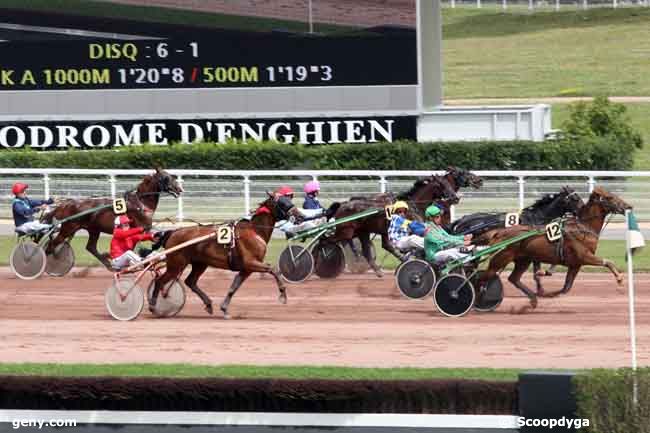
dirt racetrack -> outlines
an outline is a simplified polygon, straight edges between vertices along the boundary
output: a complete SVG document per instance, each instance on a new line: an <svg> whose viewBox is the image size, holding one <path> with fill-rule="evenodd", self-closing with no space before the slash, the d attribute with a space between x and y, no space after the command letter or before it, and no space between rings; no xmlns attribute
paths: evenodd
<svg viewBox="0 0 650 433"><path fill-rule="evenodd" d="M5 267L0 273L0 362L62 362L69 363L186 362L200 364L257 364L370 366L568 368L612 367L629 365L628 300L625 287L617 291L612 275L580 273L572 293L563 297L543 300L533 313L513 314L528 301L507 283L505 303L494 313L473 314L457 319L443 317L435 310L431 300L413 301L402 298L394 285L392 273L379 280L373 275L345 275L335 281L314 279L304 284L288 286L288 305L277 303L278 293L273 280L253 275L241 289L231 303L232 320L224 321L220 313L209 317L196 296L189 292L186 307L175 319L154 319L145 308L137 321L119 322L111 318L105 309L103 295L111 277L106 271L97 269L84 276L20 281ZM637 274L637 331L640 365L650 365L650 274ZM232 279L230 272L209 271L199 283L218 306ZM544 280L548 289L560 288L563 274Z"/></svg>

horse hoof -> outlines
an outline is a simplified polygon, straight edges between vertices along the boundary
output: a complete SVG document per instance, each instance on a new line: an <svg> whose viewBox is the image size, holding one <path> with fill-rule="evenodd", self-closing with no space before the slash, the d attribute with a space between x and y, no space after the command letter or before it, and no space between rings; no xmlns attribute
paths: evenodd
<svg viewBox="0 0 650 433"><path fill-rule="evenodd" d="M212 304L206 304L205 306L205 310L211 315L213 315L213 309Z"/></svg>
<svg viewBox="0 0 650 433"><path fill-rule="evenodd" d="M530 300L530 304L533 310L534 309L537 307L538 303L538 302L537 298L531 298Z"/></svg>
<svg viewBox="0 0 650 433"><path fill-rule="evenodd" d="M384 274L382 270L378 269L380 270L375 270L375 274L377 277L378 278L383 278Z"/></svg>
<svg viewBox="0 0 650 433"><path fill-rule="evenodd" d="M281 294L279 297L279 302L283 304L287 304L287 298L286 294Z"/></svg>

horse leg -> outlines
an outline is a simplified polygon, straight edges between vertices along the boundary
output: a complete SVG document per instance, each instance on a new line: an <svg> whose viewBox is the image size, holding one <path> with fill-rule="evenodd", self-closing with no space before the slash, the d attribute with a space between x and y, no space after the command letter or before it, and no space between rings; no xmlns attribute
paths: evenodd
<svg viewBox="0 0 650 433"><path fill-rule="evenodd" d="M383 278L383 272L379 266L377 265L375 260L372 256L370 236L369 233L362 233L358 236L361 242L363 255L366 259L369 265L373 270L378 278Z"/></svg>
<svg viewBox="0 0 650 433"><path fill-rule="evenodd" d="M89 237L86 246L86 250L99 260L107 269L111 270L111 265L108 254L102 254L98 252L97 247L97 243L100 236L100 231L94 231L88 230Z"/></svg>
<svg viewBox="0 0 650 433"><path fill-rule="evenodd" d="M76 232L79 229L71 224L63 224L58 232L55 237L50 240L47 244L45 251L47 255L54 253L59 246L65 242L65 240L71 238Z"/></svg>
<svg viewBox="0 0 650 433"><path fill-rule="evenodd" d="M167 266L165 273L158 277L154 281L154 288L153 292L151 296L148 300L149 306L149 310L153 313L155 312L154 306L156 305L159 294L162 289L171 281L175 280L179 276L182 271L182 268L178 269L172 266Z"/></svg>
<svg viewBox="0 0 650 433"><path fill-rule="evenodd" d="M512 273L509 275L508 280L511 283L526 295L529 299L531 306L533 309L537 307L537 295L521 282L521 278L530 265L531 259L522 257L515 260L515 267Z"/></svg>
<svg viewBox="0 0 650 433"><path fill-rule="evenodd" d="M579 261L581 266L586 265L590 266L594 266L607 267L614 276L619 286L623 284L624 278L620 270L617 269L613 262L607 259L600 258L594 254L586 248L581 248L576 255Z"/></svg>
<svg viewBox="0 0 650 433"><path fill-rule="evenodd" d="M192 269L190 273L185 280L185 284L201 299L207 312L212 315L213 313L212 301L197 285L198 280L203 273L204 273L208 266L207 264L199 263L192 263Z"/></svg>
<svg viewBox="0 0 650 433"><path fill-rule="evenodd" d="M548 297L554 297L559 295L568 293L571 288L578 273L581 267L580 265L574 266L568 268L563 288L561 290L550 293L544 296Z"/></svg>
<svg viewBox="0 0 650 433"><path fill-rule="evenodd" d="M222 303L220 307L223 313L225 319L229 319L228 308L232 298L238 289L243 283L251 274L252 272L240 271L235 277L231 285L226 297Z"/></svg>
<svg viewBox="0 0 650 433"><path fill-rule="evenodd" d="M387 234L383 234L381 235L382 243L382 248L387 251L399 260L403 262L403 255L396 250L396 249L390 241Z"/></svg>

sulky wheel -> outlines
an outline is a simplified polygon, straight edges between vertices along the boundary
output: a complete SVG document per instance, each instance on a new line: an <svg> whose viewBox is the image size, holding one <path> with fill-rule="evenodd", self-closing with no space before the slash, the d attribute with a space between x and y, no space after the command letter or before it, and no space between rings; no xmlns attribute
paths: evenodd
<svg viewBox="0 0 650 433"><path fill-rule="evenodd" d="M356 274L361 274L366 272L371 268L363 254L361 242L358 237L348 241L341 241L344 248L346 259L346 264L349 271ZM376 261L376 251L374 243L370 242L370 249L371 257ZM354 252L351 247L351 243L354 247Z"/></svg>
<svg viewBox="0 0 650 433"><path fill-rule="evenodd" d="M344 252L342 247L340 245L326 242L319 242L312 252L314 259L314 271L320 278L329 279L338 277L344 270L346 265Z"/></svg>
<svg viewBox="0 0 650 433"><path fill-rule="evenodd" d="M311 253L301 246L297 245L292 245L285 248L280 255L278 265L281 276L289 283L300 283L307 279L311 274L314 268L314 260Z"/></svg>
<svg viewBox="0 0 650 433"><path fill-rule="evenodd" d="M53 252L47 255L47 263L45 271L49 275L59 277L66 275L72 268L75 262L75 257L73 249L69 243L70 242L64 242L55 248Z"/></svg>
<svg viewBox="0 0 650 433"><path fill-rule="evenodd" d="M475 310L482 312L488 312L496 310L503 301L503 286L499 276L496 275L489 279L483 286L479 286L477 283L480 274L479 274L473 279L476 292L476 301L474 307Z"/></svg>
<svg viewBox="0 0 650 433"><path fill-rule="evenodd" d="M15 275L19 278L25 280L35 279L41 276L46 267L46 256L43 248L34 242L26 240L18 243L13 249L10 256L10 266Z"/></svg>
<svg viewBox="0 0 650 433"><path fill-rule="evenodd" d="M421 299L429 295L435 286L436 280L436 276L434 270L426 261L416 259L407 261L400 265L396 273L396 283L401 293L408 298L413 299Z"/></svg>
<svg viewBox="0 0 650 433"><path fill-rule="evenodd" d="M179 313L182 309L186 301L186 295L184 287L180 281L175 280L168 285L167 297L163 297L161 292L158 295L156 304L152 306L150 301L153 294L153 290L155 285L155 280L151 280L147 289L147 299L150 306L150 310L154 316L167 318L172 317Z"/></svg>
<svg viewBox="0 0 650 433"><path fill-rule="evenodd" d="M140 313L144 305L144 298L142 288L134 283L133 279L123 277L117 281L114 279L113 284L105 291L105 303L108 311L113 318L122 321L127 321L135 319Z"/></svg>
<svg viewBox="0 0 650 433"><path fill-rule="evenodd" d="M471 310L474 304L475 298L474 288L469 280L463 276L455 274L449 274L439 280L435 288L434 295L434 302L439 311L445 315L452 317L459 317L464 315Z"/></svg>

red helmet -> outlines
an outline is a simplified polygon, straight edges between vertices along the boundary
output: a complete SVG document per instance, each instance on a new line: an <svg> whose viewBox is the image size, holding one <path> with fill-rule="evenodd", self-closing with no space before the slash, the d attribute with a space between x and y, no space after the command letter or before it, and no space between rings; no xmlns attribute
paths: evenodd
<svg viewBox="0 0 650 433"><path fill-rule="evenodd" d="M24 192L27 188L28 190L28 185L23 183L15 183L12 188L12 193L15 195L17 195Z"/></svg>
<svg viewBox="0 0 650 433"><path fill-rule="evenodd" d="M126 215L121 215L117 217L116 217L114 221L114 225L117 226L125 224L129 224L131 222L130 218Z"/></svg>
<svg viewBox="0 0 650 433"><path fill-rule="evenodd" d="M282 186L276 191L278 195L285 196L290 196L294 195L294 190L289 186Z"/></svg>

